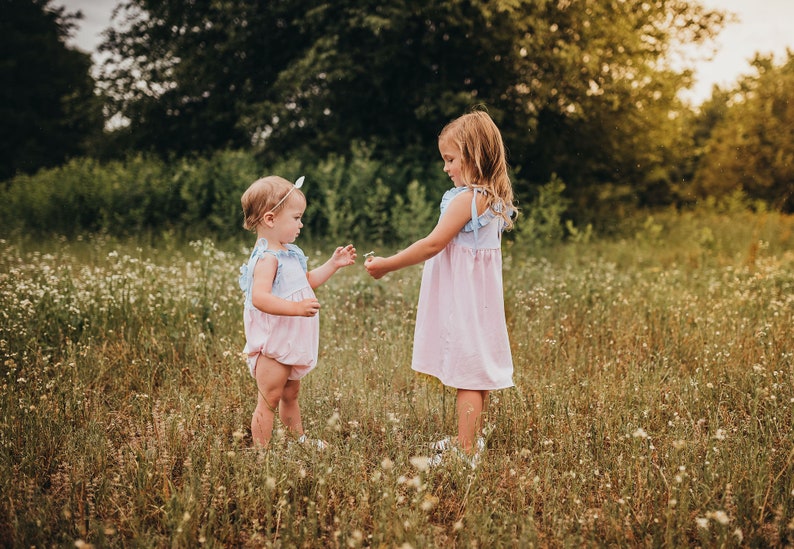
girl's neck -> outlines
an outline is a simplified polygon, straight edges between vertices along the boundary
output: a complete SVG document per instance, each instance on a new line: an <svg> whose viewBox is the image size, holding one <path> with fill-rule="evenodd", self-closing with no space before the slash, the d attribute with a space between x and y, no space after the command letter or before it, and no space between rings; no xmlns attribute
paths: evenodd
<svg viewBox="0 0 794 549"><path fill-rule="evenodd" d="M271 235L269 235L265 232L261 231L257 233L257 241L265 239L267 243L267 249L273 251L287 251L288 249L285 243L281 243Z"/></svg>

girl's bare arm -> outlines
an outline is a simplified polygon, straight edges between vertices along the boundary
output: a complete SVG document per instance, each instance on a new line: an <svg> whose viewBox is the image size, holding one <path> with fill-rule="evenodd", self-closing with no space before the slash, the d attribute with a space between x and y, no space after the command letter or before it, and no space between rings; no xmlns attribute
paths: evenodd
<svg viewBox="0 0 794 549"><path fill-rule="evenodd" d="M388 258L376 257L368 258L365 265L370 275L377 279L390 272L423 262L439 253L460 231L471 218L471 203L472 197L470 193L464 192L457 196L449 205L433 231L427 236L415 242L411 246ZM484 204L484 197L478 194L478 210L482 208L481 199Z"/></svg>

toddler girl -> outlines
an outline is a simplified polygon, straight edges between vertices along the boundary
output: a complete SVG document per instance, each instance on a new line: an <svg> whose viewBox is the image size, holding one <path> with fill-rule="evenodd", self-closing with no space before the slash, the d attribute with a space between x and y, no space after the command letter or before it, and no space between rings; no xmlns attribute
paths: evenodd
<svg viewBox="0 0 794 549"><path fill-rule="evenodd" d="M320 267L307 272L307 258L299 247L293 244L299 234L306 205L305 197L299 189L303 182L303 176L294 185L281 177L269 176L257 180L246 190L241 199L244 217L243 227L256 233L257 240L248 262L241 267L240 286L245 293L244 322L246 340L245 351L250 372L256 381L258 392L257 404L251 422L252 437L255 444L267 446L271 438L276 410L283 424L298 437L299 442L313 442L319 448L325 447L322 441L308 441L304 434L298 399L301 378L315 367L318 356L320 304L313 290L325 282L339 269L355 263L356 251L352 245L337 248L330 259Z"/></svg>

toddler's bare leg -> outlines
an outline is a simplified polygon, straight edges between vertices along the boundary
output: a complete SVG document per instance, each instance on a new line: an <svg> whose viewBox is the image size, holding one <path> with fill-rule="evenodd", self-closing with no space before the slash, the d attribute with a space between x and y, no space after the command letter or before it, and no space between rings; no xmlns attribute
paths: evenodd
<svg viewBox="0 0 794 549"><path fill-rule="evenodd" d="M304 434L300 409L298 399L300 387L300 380L288 380L283 390L279 406L279 415L282 422L288 429L299 435Z"/></svg>
<svg viewBox="0 0 794 549"><path fill-rule="evenodd" d="M251 426L252 437L255 444L267 446L272 436L275 413L279 406L291 368L272 359L260 354L257 360L255 375L258 391L257 404L252 417Z"/></svg>

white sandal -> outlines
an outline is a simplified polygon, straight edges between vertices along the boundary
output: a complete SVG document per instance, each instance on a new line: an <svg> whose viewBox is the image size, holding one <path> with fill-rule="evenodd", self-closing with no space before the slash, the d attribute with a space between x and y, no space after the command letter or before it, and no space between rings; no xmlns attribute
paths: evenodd
<svg viewBox="0 0 794 549"><path fill-rule="evenodd" d="M437 452L443 452L453 447L454 443L451 436L450 438L449 436L434 442L430 443L429 447L432 451ZM475 443L476 453L479 453L485 450L485 438L481 436L476 439Z"/></svg>
<svg viewBox="0 0 794 549"><path fill-rule="evenodd" d="M297 438L297 441L299 444L308 446L316 450L323 451L328 447L328 443L320 439L311 439L304 434Z"/></svg>

